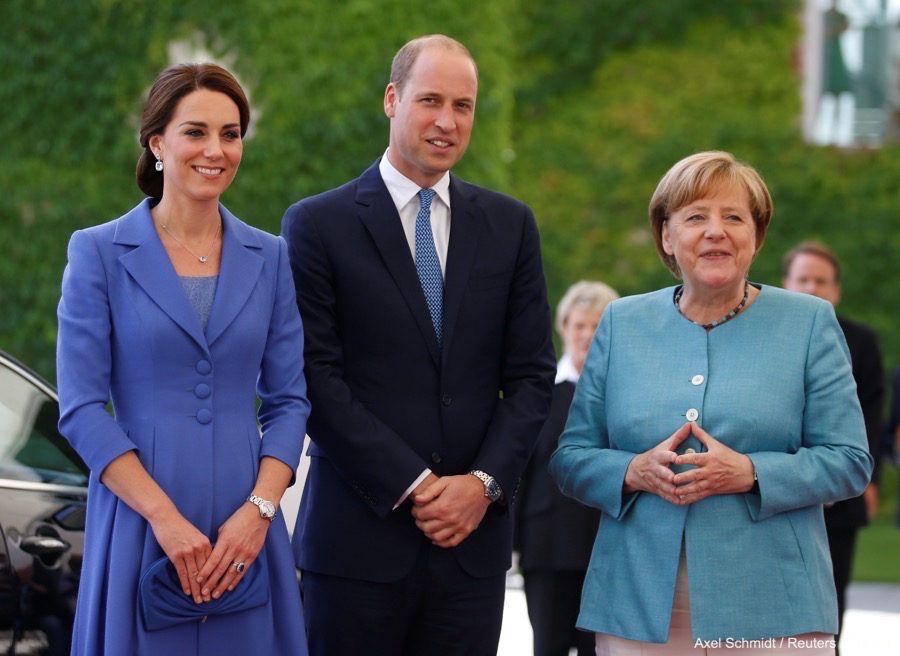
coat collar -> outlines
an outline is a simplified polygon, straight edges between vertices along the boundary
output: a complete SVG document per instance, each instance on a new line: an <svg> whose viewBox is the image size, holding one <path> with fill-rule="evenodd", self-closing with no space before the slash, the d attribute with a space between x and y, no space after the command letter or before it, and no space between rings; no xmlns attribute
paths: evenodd
<svg viewBox="0 0 900 656"><path fill-rule="evenodd" d="M261 245L258 237L252 229L234 216L220 203L219 210L223 223L223 243L222 258L216 294L205 335L168 255L154 227L150 210L154 203L149 197L118 221L113 242L120 245L133 247L118 257L123 266L153 301L206 351L233 321L248 299L262 270L263 259L259 252Z"/></svg>

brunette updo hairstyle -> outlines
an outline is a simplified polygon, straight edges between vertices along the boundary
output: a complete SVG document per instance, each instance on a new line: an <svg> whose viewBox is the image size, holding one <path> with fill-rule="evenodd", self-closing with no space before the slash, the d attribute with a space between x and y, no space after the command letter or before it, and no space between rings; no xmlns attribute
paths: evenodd
<svg viewBox="0 0 900 656"><path fill-rule="evenodd" d="M223 93L234 101L239 111L241 138L245 135L249 125L250 117L249 103L241 86L230 72L218 65L206 62L173 65L160 73L150 89L142 118L139 141L143 149L136 168L136 178L139 188L150 197L161 198L163 193L163 173L155 169L156 159L149 145L150 138L155 135L162 134L171 120L181 99L195 90L205 89Z"/></svg>

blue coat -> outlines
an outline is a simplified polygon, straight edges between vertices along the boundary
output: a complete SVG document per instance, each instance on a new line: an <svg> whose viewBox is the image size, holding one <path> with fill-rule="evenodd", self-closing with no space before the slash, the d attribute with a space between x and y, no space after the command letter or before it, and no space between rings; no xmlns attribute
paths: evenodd
<svg viewBox="0 0 900 656"><path fill-rule="evenodd" d="M113 222L76 232L70 242L59 310L58 377L61 412L60 429L91 468L84 561L76 618L73 654L190 654L306 653L302 614L287 530L280 514L270 528L264 548L270 591L268 604L252 610L148 633L136 605L139 576L163 554L148 523L102 484L98 477L113 459L131 450L184 516L214 542L219 526L243 503L255 484L260 457L272 456L295 469L299 461L309 408L302 370L302 332L284 241L244 224L220 206L223 223L222 262L215 299L205 334L153 225L148 199ZM261 401L259 415L263 436L260 440L256 409L257 393ZM111 398L115 411L115 419L104 408Z"/></svg>
<svg viewBox="0 0 900 656"><path fill-rule="evenodd" d="M837 607L821 504L861 494L868 481L872 464L845 341L830 304L810 296L764 286L755 302L735 319L708 332L680 316L673 304L673 288L615 301L606 309L591 347L559 447L551 459L551 472L564 493L604 511L582 597L578 627L636 640L666 642L681 546L685 542L694 638L752 639L837 630ZM758 474L759 492L709 497L689 506L675 506L648 492L622 494L625 472L633 456L654 447L685 423L688 409L699 410L698 424L716 439L751 458ZM676 450L705 450L696 438L689 437Z"/></svg>

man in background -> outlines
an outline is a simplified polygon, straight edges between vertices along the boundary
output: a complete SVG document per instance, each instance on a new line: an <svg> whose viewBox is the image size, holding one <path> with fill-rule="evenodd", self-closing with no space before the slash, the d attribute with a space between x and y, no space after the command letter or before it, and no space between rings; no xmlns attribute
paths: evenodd
<svg viewBox="0 0 900 656"><path fill-rule="evenodd" d="M869 519L877 510L878 496L879 450L883 426L881 418L885 392L882 358L877 335L871 328L843 317L837 316L850 352L854 377L865 422L870 451L875 461L872 480L862 496L838 502L825 509L825 520L832 560L839 607L839 639L845 607L845 592L851 576L852 564L858 530L869 523ZM789 290L814 295L837 306L841 297L841 266L836 256L825 244L808 241L801 243L786 253L783 260L783 287Z"/></svg>

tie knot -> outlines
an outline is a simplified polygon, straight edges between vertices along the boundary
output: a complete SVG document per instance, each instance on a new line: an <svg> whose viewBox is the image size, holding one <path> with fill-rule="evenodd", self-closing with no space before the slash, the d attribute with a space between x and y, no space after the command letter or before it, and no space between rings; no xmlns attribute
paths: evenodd
<svg viewBox="0 0 900 656"><path fill-rule="evenodd" d="M422 189L417 193L420 197L420 203L421 208L426 209L430 208L431 203L436 193L433 189L428 188L426 189Z"/></svg>

